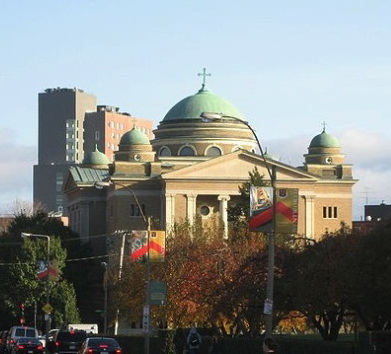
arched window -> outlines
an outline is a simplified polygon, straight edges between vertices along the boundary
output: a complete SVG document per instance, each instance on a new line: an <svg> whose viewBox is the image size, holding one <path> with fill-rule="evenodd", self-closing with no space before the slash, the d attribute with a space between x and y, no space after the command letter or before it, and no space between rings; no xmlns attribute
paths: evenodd
<svg viewBox="0 0 391 354"><path fill-rule="evenodd" d="M188 146L185 146L181 148L179 154L181 156L195 156L195 151L192 147Z"/></svg>
<svg viewBox="0 0 391 354"><path fill-rule="evenodd" d="M222 154L221 150L219 150L221 149L215 146L212 146L208 148L206 152L206 156L221 156Z"/></svg>
<svg viewBox="0 0 391 354"><path fill-rule="evenodd" d="M159 152L159 156L171 156L171 152L169 148L167 147L162 147Z"/></svg>

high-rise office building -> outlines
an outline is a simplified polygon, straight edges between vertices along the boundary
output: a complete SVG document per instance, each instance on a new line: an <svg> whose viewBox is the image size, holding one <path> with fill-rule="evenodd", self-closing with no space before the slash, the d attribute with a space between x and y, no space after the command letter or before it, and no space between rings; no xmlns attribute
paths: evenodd
<svg viewBox="0 0 391 354"><path fill-rule="evenodd" d="M152 138L152 121L132 117L129 113L121 113L118 107L104 106L97 106L97 97L76 88L50 88L39 94L38 123L38 164L34 166L33 196L34 204L50 212L65 212L66 201L62 188L70 166L82 163L85 155L97 148L108 156L111 161L113 160L113 152L117 149L120 137L135 126Z"/></svg>

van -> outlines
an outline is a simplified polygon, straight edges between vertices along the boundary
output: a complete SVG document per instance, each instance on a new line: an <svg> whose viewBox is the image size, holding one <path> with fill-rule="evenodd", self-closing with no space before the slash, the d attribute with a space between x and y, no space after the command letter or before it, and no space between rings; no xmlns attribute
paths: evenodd
<svg viewBox="0 0 391 354"><path fill-rule="evenodd" d="M14 326L12 327L11 327L8 333L6 347L8 353L12 353L12 348L18 338L23 337L27 337L38 338L39 334L37 329L33 327L19 326Z"/></svg>
<svg viewBox="0 0 391 354"><path fill-rule="evenodd" d="M70 324L69 323L68 328L69 331L74 330L81 330L86 331L87 334L91 334L90 333L94 334L98 334L98 325L96 324Z"/></svg>

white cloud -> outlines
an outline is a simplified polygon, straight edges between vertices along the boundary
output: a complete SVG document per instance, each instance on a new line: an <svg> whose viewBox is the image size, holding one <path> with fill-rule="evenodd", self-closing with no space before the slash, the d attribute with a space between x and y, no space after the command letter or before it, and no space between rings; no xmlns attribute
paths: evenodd
<svg viewBox="0 0 391 354"><path fill-rule="evenodd" d="M353 220L363 220L365 204L379 204L383 201L387 204L391 204L391 192L387 187L391 180L391 138L383 134L359 130L351 129L342 133L338 138L342 147L342 151L346 154L345 162L349 164L353 164L353 177L358 180L357 184L353 187ZM303 154L307 153L309 144L311 140L301 135L297 135L284 139L272 140L267 151L272 154L280 157L281 162L297 166L303 165L304 159Z"/></svg>
<svg viewBox="0 0 391 354"><path fill-rule="evenodd" d="M2 158L0 161L0 213L7 213L11 211L10 207L16 199L23 200L32 201L33 171L33 166L36 162L37 150L36 146L17 145L14 141L15 133L9 129L0 129L0 150L2 154Z"/></svg>

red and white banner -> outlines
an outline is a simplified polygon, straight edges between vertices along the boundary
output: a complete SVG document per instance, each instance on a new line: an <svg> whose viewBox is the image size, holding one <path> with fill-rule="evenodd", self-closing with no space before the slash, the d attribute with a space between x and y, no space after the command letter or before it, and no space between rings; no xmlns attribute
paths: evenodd
<svg viewBox="0 0 391 354"><path fill-rule="evenodd" d="M131 259L135 261L139 260L146 256L151 261L160 261L164 260L165 250L165 231L159 230L133 230L131 233Z"/></svg>

